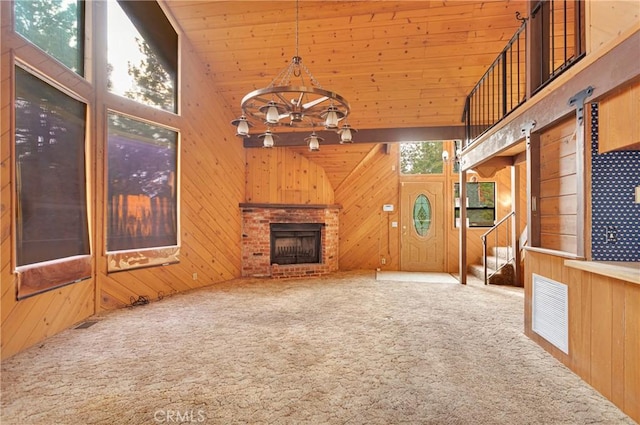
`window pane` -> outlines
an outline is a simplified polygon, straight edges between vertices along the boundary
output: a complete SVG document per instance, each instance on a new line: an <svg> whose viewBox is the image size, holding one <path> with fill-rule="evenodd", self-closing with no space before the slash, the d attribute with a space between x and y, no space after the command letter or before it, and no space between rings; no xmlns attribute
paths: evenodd
<svg viewBox="0 0 640 425"><path fill-rule="evenodd" d="M431 221L431 207L430 203L428 199L424 194L420 194L416 199L414 204L413 215L413 220L415 229L419 236L425 236L428 232L430 227Z"/></svg>
<svg viewBox="0 0 640 425"><path fill-rule="evenodd" d="M458 159L454 161L453 166L453 173L458 173L460 172L460 168L459 155L458 153L461 149L461 141L456 140L455 142L454 140L454 153Z"/></svg>
<svg viewBox="0 0 640 425"><path fill-rule="evenodd" d="M443 174L443 162L442 158L443 146L443 142L413 142L409 143L400 143L400 166L402 174Z"/></svg>
<svg viewBox="0 0 640 425"><path fill-rule="evenodd" d="M16 68L15 126L16 178L18 193L17 216L17 262L18 266L77 255L89 254L85 180L85 105L63 93L20 68Z"/></svg>
<svg viewBox="0 0 640 425"><path fill-rule="evenodd" d="M112 251L171 246L177 245L177 198L176 193L177 133L171 130L155 126L110 112L108 130L108 221L107 250Z"/></svg>
<svg viewBox="0 0 640 425"><path fill-rule="evenodd" d="M170 111L176 112L177 62L177 34L156 2L147 1L131 2L119 2L109 0L108 8L108 89L114 93L137 101L144 104Z"/></svg>
<svg viewBox="0 0 640 425"><path fill-rule="evenodd" d="M24 37L77 73L83 76L83 26L84 2L69 0L15 0L15 30Z"/></svg>
<svg viewBox="0 0 640 425"><path fill-rule="evenodd" d="M494 208L495 204L495 182L468 182L467 187L468 206L471 208Z"/></svg>
<svg viewBox="0 0 640 425"><path fill-rule="evenodd" d="M495 182L467 182L467 197L468 201L467 208L467 218L470 227L492 227L495 223ZM455 215L456 220L460 217L459 202L459 183L454 183L454 199L456 200Z"/></svg>

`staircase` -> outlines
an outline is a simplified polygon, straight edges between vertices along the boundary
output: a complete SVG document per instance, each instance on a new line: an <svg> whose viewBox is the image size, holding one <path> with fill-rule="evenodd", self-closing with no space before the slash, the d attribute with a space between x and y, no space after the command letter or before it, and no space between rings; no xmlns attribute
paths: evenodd
<svg viewBox="0 0 640 425"><path fill-rule="evenodd" d="M509 258L512 257L511 252L512 250L508 247L491 247L489 250L489 254L487 257L487 276L490 276L487 283L497 285L515 285L515 270L512 260L510 263ZM468 266L468 272L472 275L483 281L485 280L484 271L484 264L473 264ZM496 269L501 269L497 272L496 274Z"/></svg>

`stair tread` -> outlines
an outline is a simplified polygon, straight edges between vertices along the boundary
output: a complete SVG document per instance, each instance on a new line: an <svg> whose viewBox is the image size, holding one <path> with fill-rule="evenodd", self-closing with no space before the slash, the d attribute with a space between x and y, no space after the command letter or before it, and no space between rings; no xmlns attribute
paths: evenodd
<svg viewBox="0 0 640 425"><path fill-rule="evenodd" d="M513 281L513 266L507 266L489 278L489 283L493 284L506 285L511 285ZM472 264L467 267L469 273L478 278L484 281L484 266L480 264ZM487 266L487 275L489 276L495 273L495 269Z"/></svg>
<svg viewBox="0 0 640 425"><path fill-rule="evenodd" d="M487 256L487 265L490 267L495 267L497 261L498 267L499 267L509 262L507 259L499 257L493 256Z"/></svg>
<svg viewBox="0 0 640 425"><path fill-rule="evenodd" d="M501 246L497 247L491 247L490 250L491 256L507 259L510 257L513 252L513 250L509 247L504 246Z"/></svg>

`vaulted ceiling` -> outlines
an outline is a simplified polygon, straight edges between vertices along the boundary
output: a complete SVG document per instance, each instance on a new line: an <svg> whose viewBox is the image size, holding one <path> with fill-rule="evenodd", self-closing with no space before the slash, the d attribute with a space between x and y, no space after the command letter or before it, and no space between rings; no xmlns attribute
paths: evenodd
<svg viewBox="0 0 640 425"><path fill-rule="evenodd" d="M299 2L299 55L323 88L337 92L348 100L351 106L350 124L357 129L414 128L460 126L466 96L506 44L521 23L515 17L517 10L526 16L526 1L442 1L304 1ZM210 77L218 89L218 93L230 107L232 117L240 114L240 103L245 94L255 89L267 86L295 55L296 3L292 1L201 1L167 0L166 4L192 46L208 67Z"/></svg>

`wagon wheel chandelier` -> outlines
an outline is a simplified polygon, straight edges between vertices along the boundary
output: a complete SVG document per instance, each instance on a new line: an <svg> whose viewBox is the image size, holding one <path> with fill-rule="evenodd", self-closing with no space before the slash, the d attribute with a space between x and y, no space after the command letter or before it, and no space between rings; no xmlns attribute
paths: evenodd
<svg viewBox="0 0 640 425"><path fill-rule="evenodd" d="M299 45L299 4L296 0L296 22L295 45L296 52L291 61L272 81L267 87L252 91L243 98L241 104L242 116L231 122L236 128L236 136L243 138L250 138L250 127L254 126L253 122L262 122L267 127L266 131L257 136L263 140L263 146L267 148L273 147L276 136L273 130L276 126L295 128L312 128L312 134L304 139L310 150L317 151L322 138L316 135L315 130L318 126L334 131L340 135L340 143L353 143L352 135L355 130L346 121L350 108L348 101L338 93L324 89L302 62L302 58L298 55Z"/></svg>

